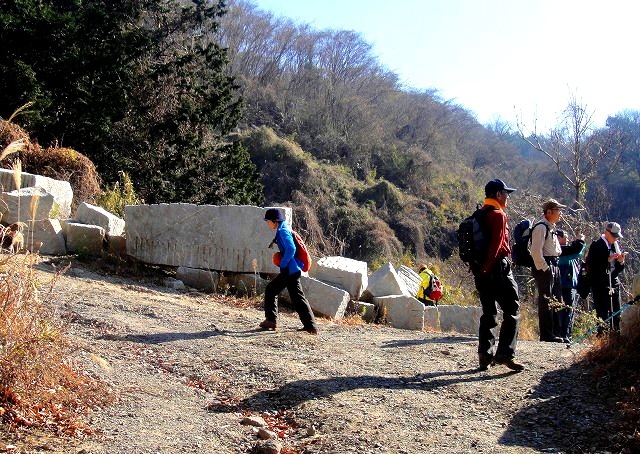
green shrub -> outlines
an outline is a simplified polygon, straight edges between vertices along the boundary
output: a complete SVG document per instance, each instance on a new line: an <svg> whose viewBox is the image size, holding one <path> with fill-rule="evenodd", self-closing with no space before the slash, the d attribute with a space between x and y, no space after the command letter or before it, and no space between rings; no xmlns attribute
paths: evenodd
<svg viewBox="0 0 640 454"><path fill-rule="evenodd" d="M145 204L144 200L140 199L136 194L131 180L127 173L121 172L121 182L115 182L113 186L107 189L100 195L96 199L96 204L108 211L121 217L124 217L124 213L125 205Z"/></svg>

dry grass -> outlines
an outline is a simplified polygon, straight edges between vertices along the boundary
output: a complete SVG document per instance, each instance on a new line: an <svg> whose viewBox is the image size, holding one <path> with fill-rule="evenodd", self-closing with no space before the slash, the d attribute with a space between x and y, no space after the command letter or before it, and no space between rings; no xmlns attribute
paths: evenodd
<svg viewBox="0 0 640 454"><path fill-rule="evenodd" d="M593 347L585 353L585 359L590 363L594 370L597 390L604 396L617 397L617 404L622 414L621 421L616 429L622 435L616 445L607 448L616 452L640 452L640 433L638 426L640 415L640 320L636 319L634 325L629 330L630 335L624 337L613 334L608 334L595 338Z"/></svg>
<svg viewBox="0 0 640 454"><path fill-rule="evenodd" d="M78 436L92 432L83 421L90 409L109 402L110 394L104 385L74 369L74 365L68 358L71 346L65 340L62 321L56 312L54 302L49 300L55 279L45 285L36 281L33 271L34 254L13 254L1 253L0 258L0 394L0 418L11 430L18 431L28 428L44 429L59 435Z"/></svg>
<svg viewBox="0 0 640 454"><path fill-rule="evenodd" d="M6 121L0 119L0 147L5 149L0 156L0 167L11 168L15 165L15 160L9 159L12 155L21 161L22 169L26 172L69 182L72 187L74 196L73 200L72 211L81 203L86 201L92 203L101 192L100 187L100 179L94 165L89 158L72 149L55 146L44 148L38 144L31 141L27 133L17 125L12 123L10 119Z"/></svg>

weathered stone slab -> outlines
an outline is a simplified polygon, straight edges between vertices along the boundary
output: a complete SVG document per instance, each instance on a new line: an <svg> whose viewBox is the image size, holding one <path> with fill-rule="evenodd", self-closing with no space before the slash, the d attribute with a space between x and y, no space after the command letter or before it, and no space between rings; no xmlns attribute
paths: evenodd
<svg viewBox="0 0 640 454"><path fill-rule="evenodd" d="M422 279L419 274L412 269L404 265L402 265L398 268L397 273L400 279L403 283L411 296L416 296L422 282Z"/></svg>
<svg viewBox="0 0 640 454"><path fill-rule="evenodd" d="M25 230L23 231L24 239L24 247L31 251L46 255L64 255L67 253L65 237L59 220L55 219L46 219L46 220L27 222Z"/></svg>
<svg viewBox="0 0 640 454"><path fill-rule="evenodd" d="M100 207L83 202L78 208L76 213L75 220L80 223L92 225L96 225L102 227L107 235L122 235L125 227L125 221L117 216Z"/></svg>
<svg viewBox="0 0 640 454"><path fill-rule="evenodd" d="M53 218L57 218L57 214L59 209L53 196L44 189L39 187L30 187L12 191L0 193L0 212L2 215L2 221L7 224L11 224L17 222L26 222L34 220L36 221Z"/></svg>
<svg viewBox="0 0 640 454"><path fill-rule="evenodd" d="M472 307L452 305L438 305L439 315L439 324L441 332L453 332L463 334L478 335L480 317L482 314L482 307Z"/></svg>
<svg viewBox="0 0 640 454"><path fill-rule="evenodd" d="M622 312L620 316L620 331L623 336L628 336L633 335L640 325L640 302L636 302L633 306L629 307ZM640 295L640 273L634 276L632 284L632 294L634 298ZM628 302L626 301L621 301L621 306Z"/></svg>
<svg viewBox="0 0 640 454"><path fill-rule="evenodd" d="M106 234L107 250L108 253L116 257L123 257L126 253L126 238L122 235L112 235Z"/></svg>
<svg viewBox="0 0 640 454"><path fill-rule="evenodd" d="M300 280L302 288L309 303L315 314L335 319L339 319L343 318L350 299L349 293L345 291L306 276L301 276ZM291 298L286 288L279 296L291 305Z"/></svg>
<svg viewBox="0 0 640 454"><path fill-rule="evenodd" d="M434 306L425 306L424 323L424 329L427 331L437 332L441 331L440 328L440 319L438 307Z"/></svg>
<svg viewBox="0 0 640 454"><path fill-rule="evenodd" d="M373 300L374 303L386 318L386 320L392 327L410 330L423 330L425 321L424 323L425 306L414 297L403 295L394 295L390 296L375 297Z"/></svg>
<svg viewBox="0 0 640 454"><path fill-rule="evenodd" d="M89 225L68 221L64 221L62 225L66 236L66 241L67 251L71 253L78 253L93 256L98 256L102 254L105 233L103 228L95 225Z"/></svg>
<svg viewBox="0 0 640 454"><path fill-rule="evenodd" d="M177 269L176 277L186 285L199 290L208 291L216 291L218 287L220 278L220 274L215 271L209 271L201 269L180 266Z"/></svg>
<svg viewBox="0 0 640 454"><path fill-rule="evenodd" d="M391 263L387 263L372 274L368 279L369 283L361 299L367 301L372 297L379 297L395 295L403 295L413 297L402 281Z"/></svg>
<svg viewBox="0 0 640 454"><path fill-rule="evenodd" d="M309 276L313 278L348 292L354 300L358 299L368 284L368 267L366 262L360 261L338 256L322 257L315 262L309 271Z"/></svg>
<svg viewBox="0 0 640 454"><path fill-rule="evenodd" d="M23 172L21 175L20 188L37 187L42 188L54 197L57 205L57 209L52 218L61 219L69 218L71 211L71 205L73 197L73 192L69 182ZM13 171L9 169L0 169L0 189L5 192L9 192L17 189L14 179Z"/></svg>
<svg viewBox="0 0 640 454"><path fill-rule="evenodd" d="M246 273L258 272L275 273L279 271L272 261L274 250L267 247L276 235L263 220L265 208L250 206L225 206L182 204L161 204L157 205L131 205L125 207L127 250L128 254L144 262L174 266ZM292 215L291 208L282 208L289 225Z"/></svg>

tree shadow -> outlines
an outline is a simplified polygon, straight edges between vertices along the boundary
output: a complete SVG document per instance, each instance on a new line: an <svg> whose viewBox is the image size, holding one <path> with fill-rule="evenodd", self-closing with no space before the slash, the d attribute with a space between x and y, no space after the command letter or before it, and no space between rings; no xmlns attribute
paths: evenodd
<svg viewBox="0 0 640 454"><path fill-rule="evenodd" d="M600 394L597 390L589 368L584 363L576 363L568 368L553 371L543 375L539 383L524 399L532 402L514 415L499 440L501 445L528 447L544 452L585 453L598 449L598 444L605 442L615 434L614 423L618 413L615 408L615 389L610 393L604 392Z"/></svg>
<svg viewBox="0 0 640 454"><path fill-rule="evenodd" d="M477 337L459 336L446 336L444 337L416 339L396 339L383 342L382 348L389 348L408 347L417 345L432 344L454 344L468 342L477 342Z"/></svg>
<svg viewBox="0 0 640 454"><path fill-rule="evenodd" d="M223 403L213 403L207 407L208 411L221 413L248 410L256 412L262 412L275 409L282 410L289 410L307 401L326 398L336 394L357 389L412 389L424 391L431 391L456 384L500 379L513 374L512 371L492 375L481 372L476 369L462 371L450 372L436 372L421 374L410 377L387 377L371 375L347 376L308 380L298 380L287 383L276 389L261 391L241 401L229 404Z"/></svg>
<svg viewBox="0 0 640 454"><path fill-rule="evenodd" d="M268 333L258 328L242 331L232 331L216 329L207 330L195 332L168 332L148 334L129 334L123 335L105 334L100 336L98 339L114 341L123 341L148 344L160 344L177 341L188 340L198 340L210 338L215 336L248 337L259 335L262 333Z"/></svg>

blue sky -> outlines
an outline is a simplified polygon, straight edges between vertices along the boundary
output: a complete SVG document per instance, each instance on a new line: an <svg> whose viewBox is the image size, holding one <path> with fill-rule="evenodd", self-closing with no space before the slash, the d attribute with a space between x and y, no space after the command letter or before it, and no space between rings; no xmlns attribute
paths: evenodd
<svg viewBox="0 0 640 454"><path fill-rule="evenodd" d="M398 74L406 85L419 89L436 88L444 99L452 100L473 112L481 123L490 123L498 119L514 123L518 115L530 128L537 119L538 129L544 131L553 126L573 95L592 113L596 125L603 125L607 117L626 109L640 110L638 35L640 4L637 0L609 1L581 0L348 0L252 0L260 9L323 29L345 29L358 31L372 45L381 63Z"/></svg>

